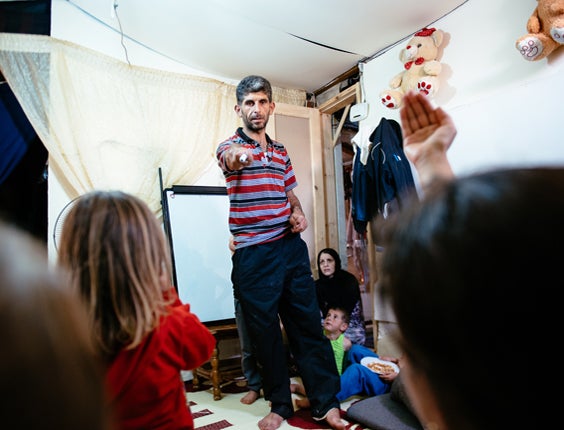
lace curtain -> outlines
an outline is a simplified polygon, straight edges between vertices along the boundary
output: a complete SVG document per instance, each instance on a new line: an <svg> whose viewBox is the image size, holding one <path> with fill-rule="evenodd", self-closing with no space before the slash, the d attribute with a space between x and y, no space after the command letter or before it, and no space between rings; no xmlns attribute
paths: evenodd
<svg viewBox="0 0 564 430"><path fill-rule="evenodd" d="M234 86L216 80L146 68L131 65L78 45L46 36L0 33L0 69L38 135L48 150L50 166L62 180L62 186L71 198L94 189L120 189L136 195L146 201L156 213L160 213L160 189L158 169L162 168L164 187L176 184L193 184L216 163L215 150L219 142L234 133L240 122L233 109L236 103ZM305 91L273 88L275 102L305 106Z"/></svg>

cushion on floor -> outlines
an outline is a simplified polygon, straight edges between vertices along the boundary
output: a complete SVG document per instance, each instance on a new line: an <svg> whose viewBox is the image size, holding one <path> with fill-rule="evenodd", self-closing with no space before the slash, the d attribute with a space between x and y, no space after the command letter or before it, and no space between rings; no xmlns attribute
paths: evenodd
<svg viewBox="0 0 564 430"><path fill-rule="evenodd" d="M351 405L347 411L347 416L361 424L375 430L422 430L423 428L414 414L410 400L407 395L400 373L392 383L391 389L389 393L368 398L361 400Z"/></svg>
<svg viewBox="0 0 564 430"><path fill-rule="evenodd" d="M361 400L351 405L347 410L347 417L373 430L422 430L423 428L417 419L405 405L393 399L390 393L379 395Z"/></svg>

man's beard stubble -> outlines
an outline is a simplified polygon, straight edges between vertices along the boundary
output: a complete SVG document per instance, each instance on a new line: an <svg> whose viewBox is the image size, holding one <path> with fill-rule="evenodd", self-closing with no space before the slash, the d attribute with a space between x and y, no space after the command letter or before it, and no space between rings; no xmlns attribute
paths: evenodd
<svg viewBox="0 0 564 430"><path fill-rule="evenodd" d="M258 126L256 125L251 121L244 117L243 121L246 127L250 130L254 132L259 132L265 129L268 123L268 116L264 121L264 122L262 126Z"/></svg>

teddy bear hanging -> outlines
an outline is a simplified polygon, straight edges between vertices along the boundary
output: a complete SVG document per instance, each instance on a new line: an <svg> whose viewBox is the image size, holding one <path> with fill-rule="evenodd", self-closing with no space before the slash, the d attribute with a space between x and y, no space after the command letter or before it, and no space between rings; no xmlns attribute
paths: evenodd
<svg viewBox="0 0 564 430"><path fill-rule="evenodd" d="M564 0L536 0L539 2L527 22L526 27L528 34L524 35L517 39L516 43L516 47L524 59L530 61L537 61L546 57L558 48L564 44Z"/></svg>
<svg viewBox="0 0 564 430"><path fill-rule="evenodd" d="M433 28L425 28L414 34L405 47L400 52L399 58L404 64L404 70L392 78L389 83L390 89L382 91L380 94L381 101L384 106L391 109L396 109L401 106L403 95L412 90L422 93L429 97L434 96L439 86L439 75L442 69L442 66L438 59L439 51L439 47L443 44L444 35L443 31Z"/></svg>

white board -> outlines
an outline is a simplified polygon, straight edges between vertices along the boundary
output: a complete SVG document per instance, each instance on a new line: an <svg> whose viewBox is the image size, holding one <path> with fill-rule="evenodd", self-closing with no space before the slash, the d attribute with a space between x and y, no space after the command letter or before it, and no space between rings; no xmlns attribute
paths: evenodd
<svg viewBox="0 0 564 430"><path fill-rule="evenodd" d="M163 199L163 216L165 228L171 246L174 270L174 280L180 299L191 306L191 310L206 324L234 323L234 304L231 277L231 253L228 247L230 235L228 224L229 202L225 187L193 186L175 186L165 189Z"/></svg>

